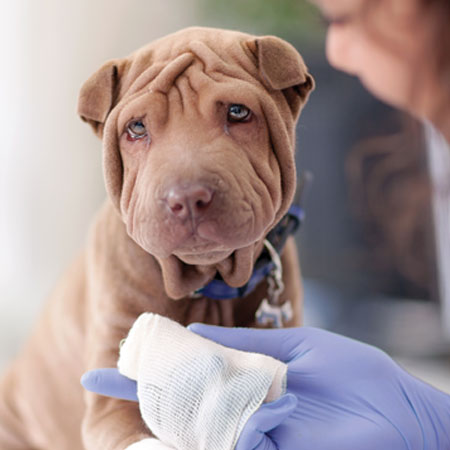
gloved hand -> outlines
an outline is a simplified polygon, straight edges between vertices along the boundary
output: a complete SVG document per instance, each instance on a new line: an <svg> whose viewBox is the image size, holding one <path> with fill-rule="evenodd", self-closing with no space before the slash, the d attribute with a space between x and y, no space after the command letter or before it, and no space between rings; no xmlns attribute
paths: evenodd
<svg viewBox="0 0 450 450"><path fill-rule="evenodd" d="M275 415L279 424L295 409L297 401L293 394L285 395L287 365L266 355L244 352L225 347L196 334L170 319L152 313L144 313L136 320L120 350L118 365L120 373L137 381L137 394L141 416L155 437L169 446L181 450L233 450L245 424L263 402L272 402L278 398L281 402L271 406L278 408ZM134 386L127 383L127 392L120 397L135 397L136 390ZM112 373L104 370L93 376L98 378L99 374ZM106 391L111 393L111 383L107 383ZM112 377L117 379L118 374L113 372ZM82 380L86 386L86 377Z"/></svg>
<svg viewBox="0 0 450 450"><path fill-rule="evenodd" d="M298 401L295 411L282 424L270 423L275 411L268 405L262 405L247 423L236 446L236 450L297 450L301 448L319 450L381 450L450 450L450 396L413 377L396 364L388 355L376 348L323 330L305 327L281 330L234 329L192 324L190 330L217 342L240 350L265 353L288 364L288 378L287 392L295 395Z"/></svg>
<svg viewBox="0 0 450 450"><path fill-rule="evenodd" d="M280 401L263 405L251 416L243 430L236 446L236 450L296 450L300 448L308 448L316 450L381 450L441 450L450 449L450 396L433 388L408 374L383 352L373 347L338 335L314 328L298 328L282 330L231 329L196 324L189 326L192 331L225 345L242 350L261 352L288 363L288 393L295 395L298 401L295 411L291 414L293 402ZM103 370L86 373L82 382L86 388L107 395L131 399L136 389L133 382L117 374L114 369Z"/></svg>

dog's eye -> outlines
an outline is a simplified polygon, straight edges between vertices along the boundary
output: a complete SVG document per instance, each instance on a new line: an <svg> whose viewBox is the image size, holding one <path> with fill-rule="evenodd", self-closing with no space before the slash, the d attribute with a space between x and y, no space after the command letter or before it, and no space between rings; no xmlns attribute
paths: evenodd
<svg viewBox="0 0 450 450"><path fill-rule="evenodd" d="M252 114L250 109L245 106L246 105L238 104L233 104L229 106L228 111L227 120L230 122L244 122L248 121L251 117Z"/></svg>
<svg viewBox="0 0 450 450"><path fill-rule="evenodd" d="M128 123L126 131L130 140L136 140L141 139L147 136L147 131L145 126L142 120L132 120L132 121Z"/></svg>

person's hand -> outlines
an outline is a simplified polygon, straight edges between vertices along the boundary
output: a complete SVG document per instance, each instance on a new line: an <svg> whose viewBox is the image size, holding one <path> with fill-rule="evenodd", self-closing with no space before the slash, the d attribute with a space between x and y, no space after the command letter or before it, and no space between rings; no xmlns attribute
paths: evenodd
<svg viewBox="0 0 450 450"><path fill-rule="evenodd" d="M278 330L233 329L194 324L188 327L196 333L227 346L246 351L259 352L272 356L288 364L287 392L297 396L296 410L280 424L278 417L284 412L272 404L263 405L251 417L244 428L236 447L237 450L296 450L301 448L319 450L450 450L450 397L415 378L403 370L386 354L376 348L345 337L314 328L301 328Z"/></svg>
<svg viewBox="0 0 450 450"><path fill-rule="evenodd" d="M248 420L236 446L236 450L296 450L303 447L318 450L381 450L438 450L450 449L450 397L409 375L380 350L353 340L318 329L308 328L275 330L231 329L194 324L189 327L194 332L228 346L243 350L264 353L286 362L288 366L288 399L264 405ZM100 369L84 374L82 381L86 388L101 394L136 401L136 383L119 374L116 369ZM294 394L297 399L297 404L292 414Z"/></svg>

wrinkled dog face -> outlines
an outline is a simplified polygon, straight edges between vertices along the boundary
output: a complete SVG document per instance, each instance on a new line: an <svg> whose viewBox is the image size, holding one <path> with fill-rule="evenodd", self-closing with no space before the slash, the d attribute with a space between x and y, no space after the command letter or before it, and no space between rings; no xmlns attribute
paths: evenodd
<svg viewBox="0 0 450 450"><path fill-rule="evenodd" d="M295 171L293 143L295 120L313 85L300 56L289 44L274 37L256 38L241 33L207 29L188 29L160 40L137 52L127 59L108 63L87 82L81 93L79 107L80 113L104 139L104 145L107 186L120 211L130 236L145 250L161 259L173 255L188 264L212 264L223 260L236 250L250 245L262 239L288 207L295 183Z"/></svg>
<svg viewBox="0 0 450 450"><path fill-rule="evenodd" d="M124 167L124 193L121 200L121 209L130 236L150 253L160 256L173 254L188 264L204 264L222 260L235 250L260 239L274 219L275 213L280 207L281 193L280 169L271 146L266 122L259 105L257 91L238 94L240 81L235 80L222 87L217 82L206 77L198 82L199 68L194 64L179 76L167 93L148 91L131 102L120 114L118 126L120 132L120 150Z"/></svg>

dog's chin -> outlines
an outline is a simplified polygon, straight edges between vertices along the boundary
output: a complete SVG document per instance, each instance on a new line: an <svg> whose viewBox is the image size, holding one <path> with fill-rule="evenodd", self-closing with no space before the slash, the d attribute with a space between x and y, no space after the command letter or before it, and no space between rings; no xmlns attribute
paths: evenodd
<svg viewBox="0 0 450 450"><path fill-rule="evenodd" d="M213 250L211 251L195 253L174 252L174 256L175 256L179 259L186 264L191 265L211 265L219 263L227 258L232 254L234 250Z"/></svg>

